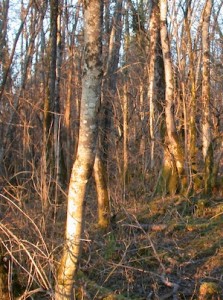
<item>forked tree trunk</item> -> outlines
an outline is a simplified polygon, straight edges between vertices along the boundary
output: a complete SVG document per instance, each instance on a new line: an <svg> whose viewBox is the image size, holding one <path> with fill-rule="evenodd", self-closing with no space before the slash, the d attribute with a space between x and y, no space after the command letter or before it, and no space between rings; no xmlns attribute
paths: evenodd
<svg viewBox="0 0 223 300"><path fill-rule="evenodd" d="M167 142L168 152L165 150L166 155L169 152L169 155L164 156L164 165L165 170L162 175L165 177L164 180L167 185L167 191L172 194L176 193L181 184L181 177L183 173L184 169L184 157L183 150L178 137L176 129L174 116L173 109L174 91L173 76L172 65L168 32L167 27L167 0L160 0L161 39L162 48L164 64L165 74L165 115L167 135Z"/></svg>
<svg viewBox="0 0 223 300"><path fill-rule="evenodd" d="M205 164L204 181L205 193L209 193L211 190L211 180L213 165L213 155L211 130L210 121L210 48L209 31L210 19L212 7L212 0L207 0L205 6L203 14L202 35L202 49L203 57L202 80L202 92L203 112L202 129L203 151L203 156Z"/></svg>
<svg viewBox="0 0 223 300"><path fill-rule="evenodd" d="M102 56L102 34L101 30L102 26L102 1L98 0L88 0L83 2L84 10L84 33L85 45L84 68L82 82L82 92L80 120L79 140L76 159L72 170L68 195L67 221L63 253L60 262L57 279L55 299L58 300L72 299L73 290L80 252L83 227L84 221L83 217L84 207L84 201L87 184L92 172L95 157L97 137L98 128L97 119L100 103L102 71L101 54Z"/></svg>

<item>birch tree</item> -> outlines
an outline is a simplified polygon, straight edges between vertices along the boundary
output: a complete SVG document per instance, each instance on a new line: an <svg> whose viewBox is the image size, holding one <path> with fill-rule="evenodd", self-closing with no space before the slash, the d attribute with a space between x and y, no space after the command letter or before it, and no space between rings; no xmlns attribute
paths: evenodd
<svg viewBox="0 0 223 300"><path fill-rule="evenodd" d="M160 9L161 31L161 40L163 56L164 63L165 77L165 114L167 137L167 143L165 148L163 172L162 176L167 187L167 193L175 194L180 185L180 180L184 170L184 156L182 147L180 143L176 128L173 109L174 101L174 87L172 65L169 39L167 27L167 0L160 0Z"/></svg>
<svg viewBox="0 0 223 300"><path fill-rule="evenodd" d="M80 118L79 140L76 159L73 166L69 187L68 198L67 219L64 246L57 277L55 300L72 299L73 289L73 285L75 281L75 274L77 270L80 253L82 235L84 220L83 216L84 208L84 201L86 189L88 181L91 176L95 157L98 128L97 119L100 103L102 71L101 54L102 56L102 1L98 0L87 0L83 2L84 14L84 40L85 44L84 61L82 84L82 92Z"/></svg>
<svg viewBox="0 0 223 300"><path fill-rule="evenodd" d="M205 163L205 176L204 180L205 188L205 193L210 192L211 186L211 176L213 165L213 151L211 142L212 138L210 120L210 44L209 33L210 19L212 7L212 0L207 0L205 6L203 14L202 33L202 48L203 58L202 81L202 103L203 109L202 132L203 156Z"/></svg>

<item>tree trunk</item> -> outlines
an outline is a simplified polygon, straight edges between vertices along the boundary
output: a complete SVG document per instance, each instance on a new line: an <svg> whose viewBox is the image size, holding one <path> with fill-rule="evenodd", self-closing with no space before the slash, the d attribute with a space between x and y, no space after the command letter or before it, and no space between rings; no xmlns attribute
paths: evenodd
<svg viewBox="0 0 223 300"><path fill-rule="evenodd" d="M203 113L202 130L203 152L203 156L205 164L204 179L204 185L205 193L210 193L211 189L211 180L213 165L213 151L211 141L212 141L210 121L210 48L209 31L210 19L212 7L212 0L207 0L205 6L203 14L202 35L202 48L203 58L202 81L202 91Z"/></svg>
<svg viewBox="0 0 223 300"><path fill-rule="evenodd" d="M127 78L125 82L124 81L123 92L123 183L124 195L126 192L126 188L128 184L128 161L128 89L127 85L128 83Z"/></svg>
<svg viewBox="0 0 223 300"><path fill-rule="evenodd" d="M48 200L48 191L50 186L47 177L50 168L52 174L53 154L53 121L53 117L54 119L53 113L55 109L54 103L55 105L56 76L57 54L57 34L58 26L57 28L58 8L58 0L51 0L50 3L50 47L49 56L50 54L49 61L49 75L47 91L45 96L44 103L44 109L43 132L43 177L44 175L43 182L43 205L42 203L44 213L46 213L48 209L49 205Z"/></svg>
<svg viewBox="0 0 223 300"><path fill-rule="evenodd" d="M174 91L173 76L172 65L169 40L167 26L167 0L160 0L160 6L161 28L161 40L163 56L165 73L165 85L166 83L165 92L165 115L167 135L167 146L171 155L164 156L164 160L171 160L163 165L169 166L170 169L165 171L163 175L165 176L166 171L170 176L167 183L169 193L174 194L176 193L180 186L181 177L183 173L184 169L184 157L183 150L178 137L176 129L173 109L174 103Z"/></svg>
<svg viewBox="0 0 223 300"><path fill-rule="evenodd" d="M75 281L75 275L77 270L80 253L82 233L84 221L83 217L84 207L84 201L87 183L91 175L95 157L97 137L98 128L97 119L100 103L102 71L101 54L102 56L102 1L98 0L93 0L89 1L84 1L84 27L85 49L84 69L82 81L82 94L80 120L79 140L76 159L72 170L69 188L68 197L67 220L64 247L57 278L55 299L58 300L72 299L73 289L73 285Z"/></svg>
<svg viewBox="0 0 223 300"><path fill-rule="evenodd" d="M162 116L163 112L164 96L164 74L163 65L162 52L160 42L160 17L159 0L153 0L152 3L150 22L150 49L149 58L148 75L149 85L148 90L149 108L150 112L149 117L149 127L151 143L150 158L150 166L152 170L155 165L155 142L158 138L159 127L160 123L163 123L164 118ZM158 119L160 122L157 122Z"/></svg>
<svg viewBox="0 0 223 300"><path fill-rule="evenodd" d="M54 194L55 208L60 201L60 187L64 187L66 182L66 165L64 161L61 134L62 121L60 111L61 113L61 98L60 100L61 94L61 79L63 56L63 49L65 37L64 24L62 24L63 6L63 2L61 0L58 8L57 25L57 48L56 71L56 81L55 88L54 111L54 115L53 130L54 136L53 140L54 150L54 163L55 185Z"/></svg>
<svg viewBox="0 0 223 300"><path fill-rule="evenodd" d="M74 21L71 32L68 31L69 26L70 21L71 22L69 14L67 10L68 8L67 0L65 2L65 8L66 22L65 27L67 28L67 34L71 38L67 40L68 46L68 61L70 62L68 70L67 79L67 94L65 102L64 123L66 134L66 159L67 181L69 182L72 166L72 157L74 152L76 156L76 151L78 140L78 132L79 128L76 124L73 136L72 133L71 119L72 105L72 97L74 94L76 100L74 106L75 110L75 114L74 119L79 120L79 100L74 90L77 90L78 83L79 81L76 68L74 68L75 56L76 52L75 47L75 36L78 22L79 18L80 6L80 0L78 0L78 7L76 10ZM74 143L74 136L75 138L75 146ZM74 89L72 87L75 85Z"/></svg>
<svg viewBox="0 0 223 300"><path fill-rule="evenodd" d="M102 95L101 118L99 134L99 140L97 152L97 156L95 161L94 170L94 174L97 194L98 206L98 226L105 229L109 226L110 220L110 209L107 177L107 163L109 144L110 144L109 135L111 130L112 108L112 99L116 92L116 87L117 71L119 59L119 53L121 42L120 43L122 28L120 23L122 16L122 0L117 0L109 41L108 49L108 58L106 63L106 67L104 77L103 91ZM107 31L108 29L108 24L106 23Z"/></svg>
<svg viewBox="0 0 223 300"><path fill-rule="evenodd" d="M99 156L98 152L95 159L94 168L94 176L96 187L97 196L98 210L98 225L101 229L105 229L109 227L110 221L110 211L109 198L107 182L107 175L103 161Z"/></svg>
<svg viewBox="0 0 223 300"><path fill-rule="evenodd" d="M190 69L189 75L190 97L189 108L188 141L188 151L190 171L191 174L190 179L191 188L196 191L198 187L196 183L197 181L196 176L197 178L197 160L196 156L197 152L196 141L197 141L196 126L196 105L197 107L196 98L196 92L197 86L196 88L195 62L195 58L192 41L191 32L191 1L188 1L185 12L185 26L189 56L189 71Z"/></svg>

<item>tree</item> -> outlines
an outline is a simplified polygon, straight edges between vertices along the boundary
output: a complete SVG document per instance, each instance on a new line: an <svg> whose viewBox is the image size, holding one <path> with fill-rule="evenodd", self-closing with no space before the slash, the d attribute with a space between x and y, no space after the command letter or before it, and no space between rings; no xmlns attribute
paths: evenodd
<svg viewBox="0 0 223 300"><path fill-rule="evenodd" d="M148 72L148 78L149 82L148 91L148 95L150 111L149 118L149 124L151 143L150 155L151 159L151 169L153 169L155 165L155 142L158 138L159 133L161 137L164 136L164 125L163 127L164 120L163 111L165 95L164 70L161 44L160 35L160 17L159 0L152 1L149 32L150 30L150 50ZM157 122L157 119L160 120L160 122Z"/></svg>
<svg viewBox="0 0 223 300"><path fill-rule="evenodd" d="M48 201L48 192L47 172L48 168L52 169L53 162L52 159L54 152L52 152L53 144L53 129L55 129L54 122L53 124L54 117L53 113L55 109L56 100L60 99L56 98L56 79L57 61L57 57L58 25L58 15L59 5L58 0L50 0L50 32L49 69L49 74L47 92L45 96L44 103L44 109L43 132L43 169L44 169L43 173L45 178L43 180L43 210L45 213L48 209L49 204Z"/></svg>
<svg viewBox="0 0 223 300"><path fill-rule="evenodd" d="M203 155L205 166L204 183L205 193L210 193L211 189L211 178L213 166L213 158L212 137L210 121L210 46L209 31L210 19L212 7L212 0L207 0L205 6L203 14L202 31L202 52L203 58L202 81L202 102L203 110L202 131Z"/></svg>
<svg viewBox="0 0 223 300"><path fill-rule="evenodd" d="M109 134L111 129L112 117L112 100L116 93L116 89L117 73L119 58L119 52L121 44L121 38L122 28L121 24L122 16L122 0L117 0L114 15L112 19L111 29L110 36L107 28L106 34L109 35L108 46L108 56L106 61L106 65L104 74L103 83L102 97L101 114L99 128L99 137L97 153L94 166L94 175L96 187L97 194L98 210L98 223L99 227L103 228L107 228L110 222L110 207L109 198L107 177L108 151L110 142L109 138ZM109 18L106 24L109 28Z"/></svg>
<svg viewBox="0 0 223 300"><path fill-rule="evenodd" d="M0 47L0 59L1 63L0 70L0 82L3 80L5 73L7 65L8 55L8 48L7 41L6 36L7 38L8 17L9 5L9 0L5 0L7 1L1 1L4 3L0 3ZM1 89L2 91L2 86Z"/></svg>
<svg viewBox="0 0 223 300"><path fill-rule="evenodd" d="M102 50L102 1L98 0L90 0L83 3L84 13L84 37L85 47L84 66L82 82L82 92L80 118L79 140L76 159L73 166L69 187L66 229L63 251L58 272L56 287L56 300L71 299L73 291L73 285L75 281L74 277L77 270L80 251L84 219L83 215L84 211L84 199L88 180L91 176L95 158L98 128L97 119L100 103L101 86L102 76L102 64L101 60Z"/></svg>
<svg viewBox="0 0 223 300"><path fill-rule="evenodd" d="M64 120L64 124L66 135L65 133L66 139L66 160L67 178L69 182L69 180L72 167L73 148L77 149L77 142L74 146L73 139L78 140L78 126L75 126L75 132L76 133L72 134L71 121L71 115L72 107L74 107L76 113L74 118L79 119L79 100L77 96L76 97L75 105L72 105L72 97L74 93L74 90L77 90L78 84L80 80L78 79L79 75L77 71L74 66L76 50L75 37L76 32L79 18L80 8L78 4L73 22L68 10L67 0L65 2L65 21L66 35L67 41L64 42L67 44L68 54L68 59L69 63L67 73L67 93L65 103ZM70 32L69 25L72 21L72 27ZM73 86L75 82L75 88ZM79 5L80 0L78 2Z"/></svg>
<svg viewBox="0 0 223 300"><path fill-rule="evenodd" d="M190 180L192 185L192 189L196 189L196 185L197 165L197 161L196 156L197 152L196 141L197 143L196 120L196 105L197 107L196 94L197 88L196 83L195 60L195 55L193 47L191 32L191 0L186 2L186 6L184 14L184 27L186 35L185 38L185 45L187 42L189 61L189 79L187 85L189 85L189 97L190 101L189 110L188 139L188 152L191 176ZM184 67L186 63L186 54L184 60L185 60ZM185 85L184 89L187 87Z"/></svg>
<svg viewBox="0 0 223 300"><path fill-rule="evenodd" d="M164 163L162 176L167 187L167 191L171 194L175 194L180 186L181 176L183 175L184 167L184 155L183 151L177 132L175 123L173 107L174 105L174 93L173 70L171 58L170 45L167 27L167 0L160 0L160 7L161 29L161 40L163 56L164 63L165 77L165 115L167 138L167 143L164 154Z"/></svg>

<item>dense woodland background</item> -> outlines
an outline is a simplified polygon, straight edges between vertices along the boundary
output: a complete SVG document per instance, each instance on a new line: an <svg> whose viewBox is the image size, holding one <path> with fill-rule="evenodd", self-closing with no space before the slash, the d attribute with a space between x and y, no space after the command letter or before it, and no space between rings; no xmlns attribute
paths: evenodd
<svg viewBox="0 0 223 300"><path fill-rule="evenodd" d="M76 299L209 299L200 288L203 283L210 283L214 299L222 299L222 248L223 238L221 230L223 206L223 97L223 1L198 1L194 0L168 1L167 22L160 17L160 9L165 1L127 0L103 0L102 48L102 69L101 104L98 116L97 158L102 162L98 169L96 163L87 187L83 245L76 291ZM3 300L7 300L14 295L15 299L26 299L32 295L37 299L53 299L58 266L64 239L68 191L72 167L76 157L79 138L80 112L85 51L82 1L62 0L40 1L0 0L0 157L0 240L1 244L0 285ZM106 215L101 216L96 202L100 198L105 201ZM168 36L161 40L166 27ZM97 182L103 177L103 185Z"/></svg>

